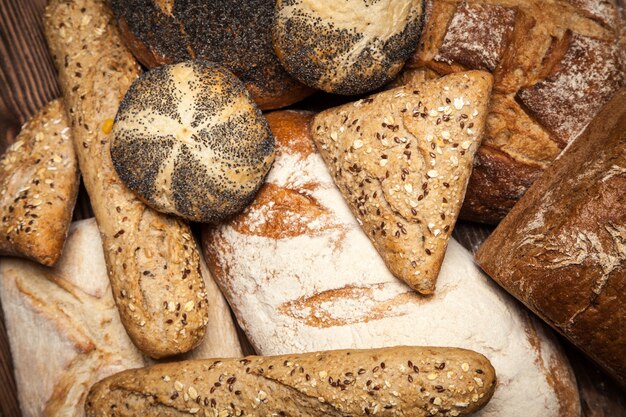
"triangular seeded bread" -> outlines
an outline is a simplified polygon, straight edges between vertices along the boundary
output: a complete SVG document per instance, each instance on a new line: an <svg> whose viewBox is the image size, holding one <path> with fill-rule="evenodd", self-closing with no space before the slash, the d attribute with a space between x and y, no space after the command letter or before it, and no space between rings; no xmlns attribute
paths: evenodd
<svg viewBox="0 0 626 417"><path fill-rule="evenodd" d="M475 154L483 135L492 83L491 74L479 71L452 74L438 79L407 85L380 93L359 101L322 112L312 121L312 133L316 144L331 172L335 181L360 223L393 274L421 293L428 294L433 292L447 244L463 201Z"/></svg>

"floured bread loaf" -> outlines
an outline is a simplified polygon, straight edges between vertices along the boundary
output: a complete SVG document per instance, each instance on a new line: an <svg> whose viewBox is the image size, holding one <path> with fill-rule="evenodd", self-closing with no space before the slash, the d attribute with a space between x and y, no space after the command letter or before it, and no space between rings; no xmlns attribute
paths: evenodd
<svg viewBox="0 0 626 417"><path fill-rule="evenodd" d="M317 154L306 128L311 115L293 112L280 112L268 115L268 120L277 140L277 156L274 166L254 203L231 222L203 230L203 245L208 264L250 340L260 354L266 355L346 348L365 348L401 345L455 346L482 352L489 358L498 374L498 386L490 403L475 416L483 417L579 417L580 411L576 382L565 357L550 334L474 265L471 255L454 241L450 242L439 278L438 291L431 297L420 296L390 273L353 216L336 187L321 157Z"/></svg>
<svg viewBox="0 0 626 417"><path fill-rule="evenodd" d="M273 30L273 44L279 60L291 75L305 84L328 92L352 95L371 91L394 79L417 46L421 32L424 9L424 0L346 0L342 1L326 0L277 0L276 5L276 18Z"/></svg>
<svg viewBox="0 0 626 417"><path fill-rule="evenodd" d="M195 60L173 65L162 66L142 75L132 84L119 107L112 132L111 155L114 167L124 183L149 205L159 211L179 216L188 220L203 222L217 222L243 209L253 198L270 168L274 157L274 139L265 120L250 98L243 85L233 74L218 65Z"/></svg>
<svg viewBox="0 0 626 417"><path fill-rule="evenodd" d="M462 205L476 150L480 145L485 125L492 82L491 74L479 71L472 71L410 84L377 94L362 100L324 111L314 118L311 129L313 138L335 181L356 217L393 274L421 293L428 294L433 292L448 241Z"/></svg>
<svg viewBox="0 0 626 417"><path fill-rule="evenodd" d="M26 257L45 265L54 265L60 256L71 220L79 185L78 163L71 138L69 125L61 100L56 100L51 102L24 125L16 140L0 158L0 211L2 217L0 223L0 254Z"/></svg>
<svg viewBox="0 0 626 417"><path fill-rule="evenodd" d="M241 79L257 104L262 109L272 109L290 105L310 95L314 90L293 79L281 66L274 52L271 40L271 30L274 14L274 2L266 0L224 0L216 1L194 0L110 0L111 6L117 20L126 45L143 64L150 68L165 64L172 64L192 59L200 59L217 63L226 67Z"/></svg>
<svg viewBox="0 0 626 417"><path fill-rule="evenodd" d="M470 180L461 217L479 222L498 223L531 185L570 142L577 138L599 110L626 82L626 52L625 21L620 18L617 0L428 0L428 13L419 47L407 65L411 67L427 67L441 74L480 68L494 74L494 91L483 144L477 154L474 172Z"/></svg>
<svg viewBox="0 0 626 417"><path fill-rule="evenodd" d="M94 386L86 402L87 417L108 417L113 409L115 417L155 416L275 416L332 417L377 415L383 417L403 416L426 417L449 417L469 414L483 407L492 396L496 380L496 374L488 359L478 353L462 349L439 347L421 347L401 346L381 349L339 350L268 357L251 356L244 358L181 362L128 371L110 377Z"/></svg>
<svg viewBox="0 0 626 417"><path fill-rule="evenodd" d="M10 342L20 403L23 417L84 417L84 404L87 393L91 386L104 377L127 369L149 365L154 363L140 354L129 338L120 320L111 292L98 227L93 219L72 223L63 256L54 268L45 268L26 260L4 258L0 259L0 297ZM201 345L190 354L189 358L236 357L242 356L229 309L202 261L201 270L206 283L207 298L210 302L209 313L212 318Z"/></svg>

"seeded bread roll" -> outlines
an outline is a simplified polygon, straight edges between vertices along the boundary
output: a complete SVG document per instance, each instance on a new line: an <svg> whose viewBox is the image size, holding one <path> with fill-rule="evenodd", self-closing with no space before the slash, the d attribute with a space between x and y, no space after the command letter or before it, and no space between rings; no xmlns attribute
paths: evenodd
<svg viewBox="0 0 626 417"><path fill-rule="evenodd" d="M218 222L243 209L253 198L270 168L274 158L274 140L265 119L252 101L243 84L227 70L215 64L196 60L173 65L161 66L143 75L132 84L121 103L115 121L111 146L111 157L115 168L122 181L148 205L161 212L177 215L188 220L203 222Z"/></svg>
<svg viewBox="0 0 626 417"><path fill-rule="evenodd" d="M343 350L265 357L251 356L243 359L191 361L123 372L103 380L92 388L86 403L87 417L110 416L112 409L118 417L142 415L177 416L201 415L208 416L264 416L268 415L291 416L361 416L373 414L383 417L403 415L418 416L456 416L469 414L483 407L493 395L496 379L494 369L485 357L475 352L457 348L396 347L370 350Z"/></svg>
<svg viewBox="0 0 626 417"><path fill-rule="evenodd" d="M172 64L192 59L200 59L217 63L226 67L240 78L260 108L266 110L290 105L312 94L314 90L296 81L283 69L274 53L271 41L271 29L274 13L274 2L270 0L224 0L207 2L203 0L111 0L112 8L127 46L142 63L150 68L165 64Z"/></svg>
<svg viewBox="0 0 626 417"><path fill-rule="evenodd" d="M449 239L462 205L475 154L482 140L493 78L483 70L452 74L435 80L419 81L374 95L362 100L324 111L315 117L311 126L312 136L335 181L355 216L393 274L421 293L428 294L433 292Z"/></svg>
<svg viewBox="0 0 626 417"><path fill-rule="evenodd" d="M340 2L332 0L276 0L276 18L272 33L274 47L279 60L289 73L304 84L332 93L352 95L371 91L385 84L394 78L417 47L421 31L424 7L424 0L345 0Z"/></svg>
<svg viewBox="0 0 626 417"><path fill-rule="evenodd" d="M0 224L0 254L26 257L47 266L54 265L59 258L67 235L78 190L79 181L78 164L70 135L69 124L61 100L56 100L51 102L24 125L16 140L0 158L0 211L2 218Z"/></svg>
<svg viewBox="0 0 626 417"><path fill-rule="evenodd" d="M114 298L120 313L120 317L130 337L137 347L149 356L157 358L187 352L201 342L208 319L208 312L203 280L199 271L199 256L188 225L181 221L161 214L146 206L127 189L116 174L110 158L110 132L114 117L123 96L140 71L136 61L123 45L111 14L103 0L52 0L46 9L44 23L49 47L59 72L59 83L64 93L64 102L72 127L72 136L83 178L101 234L106 263Z"/></svg>

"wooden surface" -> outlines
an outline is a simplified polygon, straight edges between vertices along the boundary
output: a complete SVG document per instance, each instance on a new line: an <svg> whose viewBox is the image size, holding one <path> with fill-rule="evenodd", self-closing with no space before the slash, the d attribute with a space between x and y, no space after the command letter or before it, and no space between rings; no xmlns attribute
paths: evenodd
<svg viewBox="0 0 626 417"><path fill-rule="evenodd" d="M55 72L44 41L41 20L41 16L46 0L0 0L0 153L13 140L21 125L43 105L60 94L55 77ZM581 396L584 417L626 417L626 396L592 363L575 348L564 342L567 351L577 375ZM19 417L19 409L15 391L10 353L1 308L0 309L0 417ZM454 237L473 252L488 235L491 229L487 226L472 224L460 223L454 231ZM74 215L75 219L85 218L91 215L88 198L81 186L79 202ZM321 103L328 105L329 99L318 95L295 107L302 108L319 108ZM251 353L249 343L246 350Z"/></svg>

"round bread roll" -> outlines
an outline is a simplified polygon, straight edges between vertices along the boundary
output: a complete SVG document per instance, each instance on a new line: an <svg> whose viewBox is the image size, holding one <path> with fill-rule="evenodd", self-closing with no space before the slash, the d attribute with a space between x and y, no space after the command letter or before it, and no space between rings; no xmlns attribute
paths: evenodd
<svg viewBox="0 0 626 417"><path fill-rule="evenodd" d="M279 60L291 75L305 84L328 92L347 95L359 94L371 91L389 82L399 73L405 62L417 48L423 24L424 0L276 0L276 18L273 28L273 44Z"/></svg>
<svg viewBox="0 0 626 417"><path fill-rule="evenodd" d="M111 155L114 166L122 181L147 204L159 211L176 215L191 221L215 223L241 210L251 202L269 170L274 159L274 139L265 119L252 101L243 84L227 70L215 64L196 60L159 67L144 74L132 84L121 103L114 123Z"/></svg>
<svg viewBox="0 0 626 417"><path fill-rule="evenodd" d="M275 55L271 41L271 30L274 12L274 0L248 0L243 2L234 0L206 1L200 0L111 0L111 5L126 44L139 61L150 68L165 64L171 64L191 59L200 59L218 63L226 67L241 79L259 107L264 110L279 108L295 103L312 94L314 90L296 81L283 69Z"/></svg>

